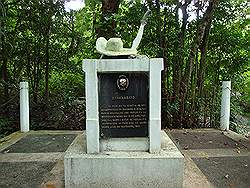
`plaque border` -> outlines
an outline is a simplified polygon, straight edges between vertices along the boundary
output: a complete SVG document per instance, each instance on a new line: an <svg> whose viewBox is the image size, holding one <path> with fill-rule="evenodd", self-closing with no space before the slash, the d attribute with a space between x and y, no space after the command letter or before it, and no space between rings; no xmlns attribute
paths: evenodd
<svg viewBox="0 0 250 188"><path fill-rule="evenodd" d="M141 59L87 59L83 60L83 70L85 73L85 83L86 105L86 121L87 153L99 153L100 151L99 121L99 115L98 108L99 110L98 97L98 82L97 73L100 72L149 72L149 126L148 130L149 138L149 153L160 153L161 143L160 131L161 129L161 72L163 69L163 58L154 58L150 59L144 58Z"/></svg>

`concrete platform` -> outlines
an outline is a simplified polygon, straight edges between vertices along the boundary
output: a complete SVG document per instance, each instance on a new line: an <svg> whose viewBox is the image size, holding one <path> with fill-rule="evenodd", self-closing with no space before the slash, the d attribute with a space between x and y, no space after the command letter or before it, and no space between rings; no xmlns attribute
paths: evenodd
<svg viewBox="0 0 250 188"><path fill-rule="evenodd" d="M64 188L64 174L63 161L64 153L77 135L82 133L82 131L31 131L26 133L16 132L0 140L0 187L23 188Z"/></svg>
<svg viewBox="0 0 250 188"><path fill-rule="evenodd" d="M0 187L2 188L6 187L11 188L17 188L24 187L22 188L35 187L39 187L43 181L44 177L50 175L50 172L55 164L57 163L53 162L43 161L37 162L39 161L34 161L32 162L14 162L16 163L10 162L0 162L0 175L1 173L0 180Z"/></svg>
<svg viewBox="0 0 250 188"><path fill-rule="evenodd" d="M173 141L175 141L181 152L184 156L184 177L183 188L198 188L229 187L234 188L249 187L250 183L250 142L249 138L240 135L231 131L224 132L214 129L184 129L180 130L165 130ZM43 135L49 140L44 140L45 144L50 141L60 147L65 147L63 139L59 142L55 140L51 141L47 135L60 135L63 137L69 135L79 135L84 133L81 131L31 131L27 133L16 132L0 140L0 187L25 187L60 188L64 188L64 157L65 153L62 149L59 153L57 147L49 150L41 150L41 153L37 153L37 148L35 148L33 143L21 146L26 147L31 147L28 149L19 150L20 153L13 153L6 148L16 148L15 144L19 145L18 141L30 135L39 138ZM44 169L37 175L41 168ZM216 144L219 140L221 144ZM66 141L68 144L72 141ZM194 146L196 144L199 146Z"/></svg>
<svg viewBox="0 0 250 188"><path fill-rule="evenodd" d="M228 133L213 129L206 129L209 131L195 130L189 130L185 129L187 130L175 130L169 131L170 134L173 138L176 143L183 149L212 149L214 148L227 149L231 148L232 149L238 148L242 149L246 149L249 145L245 142L244 141L245 139L239 141L233 140L235 139L230 138Z"/></svg>
<svg viewBox="0 0 250 188"><path fill-rule="evenodd" d="M5 153L39 153L60 152L65 152L71 143L72 143L76 136L76 134L53 134L49 133L51 134L31 134L24 137L17 141L15 144L8 147L1 152Z"/></svg>
<svg viewBox="0 0 250 188"><path fill-rule="evenodd" d="M217 187L222 188L234 187L245 188L249 188L250 184L250 170L248 165L250 164L250 156L240 156L236 157L220 157L198 158L193 158L193 160L202 172L208 179L211 183Z"/></svg>
<svg viewBox="0 0 250 188"><path fill-rule="evenodd" d="M86 154L86 148L85 135L79 135L66 152L64 159L65 179L65 184L66 188L80 188L84 187L89 188L101 188L105 187L114 188L140 188L150 188L154 187L163 188L175 188L182 187L183 182L184 158L177 148L164 131L161 131L161 152L158 154L151 154L147 152L134 152L130 151L116 152L112 151L96 154Z"/></svg>
<svg viewBox="0 0 250 188"><path fill-rule="evenodd" d="M185 158L184 180L183 187L188 188L221 188L225 187L244 188L248 188L250 184L250 139L231 131L222 131L215 129L181 129L175 130L165 130L168 134L181 150Z"/></svg>

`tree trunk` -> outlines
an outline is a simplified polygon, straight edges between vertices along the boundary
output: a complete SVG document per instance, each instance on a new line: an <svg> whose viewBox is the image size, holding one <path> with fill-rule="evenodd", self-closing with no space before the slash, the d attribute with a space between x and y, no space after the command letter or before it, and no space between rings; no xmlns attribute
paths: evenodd
<svg viewBox="0 0 250 188"><path fill-rule="evenodd" d="M156 6L157 24L158 41L159 51L157 56L163 58L164 67L164 71L163 69L161 77L162 81L162 97L166 95L166 89L165 85L166 77L165 70L166 72L166 62L165 49L166 43L165 36L166 28L166 24L163 25L163 32L162 29L162 21L161 16L160 1L158 0L155 1ZM166 23L166 16L165 16L164 21L165 24Z"/></svg>
<svg viewBox="0 0 250 188"><path fill-rule="evenodd" d="M203 85L205 73L206 67L206 56L208 40L209 32L210 32L212 19L210 19L207 26L206 26L204 34L201 45L200 45L199 49L201 53L200 66L198 73L197 84L198 89L199 93L200 96L201 94L203 89Z"/></svg>
<svg viewBox="0 0 250 188"><path fill-rule="evenodd" d="M180 80L180 67L178 59L178 55L179 39L179 35L177 35L174 47L174 51L177 53L174 53L173 64L173 94L172 99L174 100L178 100L179 96ZM179 0L176 0L175 20L175 24L176 30L177 32L179 29L179 15L178 11L180 6ZM174 119L176 119L175 117Z"/></svg>
<svg viewBox="0 0 250 188"><path fill-rule="evenodd" d="M179 30L177 37L177 41L175 45L175 49L176 53L174 57L173 68L173 94L172 99L176 102L174 103L179 104L181 100L183 100L181 93L182 88L181 87L182 75L183 75L182 71L184 64L184 48L186 36L187 24L188 17L187 8L188 6L191 2L191 0L185 0L183 4L180 3L179 0L176 0L176 11L175 15L177 31ZM176 125L181 126L182 118L182 116L177 110L173 116L174 120L174 124ZM179 7L182 11L182 24L180 30L179 27L179 15L178 13Z"/></svg>
<svg viewBox="0 0 250 188"><path fill-rule="evenodd" d="M48 105L49 97L49 78L50 62L49 63L50 59L49 51L50 45L50 35L52 23L52 14L53 14L51 9L53 5L53 1L51 0L50 1L50 5L48 11L48 21L45 28L46 28L45 34L44 38L45 36L45 99L46 105Z"/></svg>
<svg viewBox="0 0 250 188"><path fill-rule="evenodd" d="M185 71L185 73L183 79L183 87L182 85L183 91L183 97L181 101L180 112L181 116L183 116L185 112L185 106L188 93L189 81L190 83L191 76L193 69L194 62L196 53L204 38L205 34L205 31L209 24L211 23L212 15L217 4L218 0L210 0L209 5L198 27L195 39L190 50L190 52L187 65Z"/></svg>
<svg viewBox="0 0 250 188"><path fill-rule="evenodd" d="M116 36L115 29L116 25L116 21L114 20L113 15L114 13L118 13L120 2L122 0L102 0L102 12L101 23L105 25L101 25L98 29L97 27L97 33L98 37L104 37L108 39Z"/></svg>
<svg viewBox="0 0 250 188"><path fill-rule="evenodd" d="M150 10L153 10L153 4L152 0L147 0L147 4L148 4Z"/></svg>
<svg viewBox="0 0 250 188"><path fill-rule="evenodd" d="M187 10L188 5L191 3L191 0L185 0L184 4L180 5L179 0L176 1L177 5L176 16L176 21L178 25L179 20L178 9L181 8L182 12L182 16L183 16L181 28L180 32L178 34L178 41L176 49L177 54L176 55L174 59L175 66L173 80L173 91L174 97L178 100L180 92L181 87L180 89L181 82L182 72L184 62L184 47L186 35L186 30L188 17Z"/></svg>
<svg viewBox="0 0 250 188"><path fill-rule="evenodd" d="M201 108L200 109L201 104L197 105L197 101L199 101L199 99L197 99L197 91L196 87L197 83L197 79L199 63L199 53L200 52L196 51L195 64L194 70L192 75L191 84L191 101L191 105L190 114L193 121L192 123L196 123L197 121L196 113L195 112L200 110ZM200 15L200 10L202 10L202 7L200 3L200 0L198 0L195 5L197 8L196 12L197 28L195 29L198 29L199 25L199 20L198 22Z"/></svg>
<svg viewBox="0 0 250 188"><path fill-rule="evenodd" d="M185 0L185 3L182 5L180 7L182 11L182 17L183 15L181 30L179 34L179 39L178 54L178 58L177 60L180 67L181 77L182 75L182 69L184 64L183 60L184 62L184 49L186 48L184 48L186 36L187 26L188 21L188 17L187 8L188 6L191 2L191 0Z"/></svg>
<svg viewBox="0 0 250 188"><path fill-rule="evenodd" d="M48 35L46 39L45 52L45 98L46 104L48 104L49 96L49 37Z"/></svg>
<svg viewBox="0 0 250 188"><path fill-rule="evenodd" d="M33 97L34 103L37 103L38 101L38 93L39 89L40 75L40 68L41 60L40 55L41 57L40 51L39 49L37 56L38 56L38 57L34 64L34 92L33 90L34 94L34 99Z"/></svg>
<svg viewBox="0 0 250 188"><path fill-rule="evenodd" d="M161 46L160 46L162 49L163 58L164 62L164 70L162 72L162 81L163 97L167 97L169 95L168 92L169 94L168 87L168 70L169 72L168 67L169 67L168 62L167 56L166 52L167 54L167 48L168 50L167 45L166 39L167 23L167 9L165 6L164 11L164 15L163 26L163 30L162 35L165 37L162 37Z"/></svg>
<svg viewBox="0 0 250 188"><path fill-rule="evenodd" d="M8 82L8 66L7 68L8 62L7 53L4 43L5 45L5 37L2 33L1 38L1 45L2 51L1 49L2 55L2 68L1 66L2 74L2 78L4 85L4 102L8 101L9 99Z"/></svg>

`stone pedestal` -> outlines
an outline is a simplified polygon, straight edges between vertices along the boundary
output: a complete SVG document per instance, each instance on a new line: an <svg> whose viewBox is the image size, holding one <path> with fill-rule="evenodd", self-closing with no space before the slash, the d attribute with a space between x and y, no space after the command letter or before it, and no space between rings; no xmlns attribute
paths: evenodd
<svg viewBox="0 0 250 188"><path fill-rule="evenodd" d="M105 146L107 142L115 146L116 144L112 144L115 139L109 139L104 140L100 139L99 111L98 78L98 74L103 73L141 73L148 74L149 78L149 102L148 100L149 105L148 132L148 136L143 140L137 140L134 144L130 145L130 148L134 146L134 151L138 147L137 144L145 146L147 151L151 153L158 153L160 150L160 140L161 118L161 72L163 69L163 59L159 58L155 58L151 59L143 58L145 59L105 59L99 60L95 59L83 60L83 69L85 73L86 107L86 121L87 149L87 153L99 153L103 147L101 145ZM125 142L133 142L134 138L127 138ZM113 147L111 150L120 150L120 148Z"/></svg>
<svg viewBox="0 0 250 188"><path fill-rule="evenodd" d="M78 136L68 149L64 158L65 176L65 187L68 188L151 188L155 187L160 188L181 188L183 183L184 159L182 155L166 133L162 131L161 134L161 151L155 155L148 152L117 151L102 152L98 154L87 154L86 134Z"/></svg>
<svg viewBox="0 0 250 188"><path fill-rule="evenodd" d="M174 144L169 138L165 132L161 132L161 72L163 68L163 60L158 58L152 59L105 59L99 60L95 59L83 61L83 69L85 73L86 107L86 135L79 136L67 151L64 159L65 175L65 184L66 188L100 188L104 187L111 188L132 188L143 187L141 188L161 187L175 188L182 187L183 179L183 157Z"/></svg>

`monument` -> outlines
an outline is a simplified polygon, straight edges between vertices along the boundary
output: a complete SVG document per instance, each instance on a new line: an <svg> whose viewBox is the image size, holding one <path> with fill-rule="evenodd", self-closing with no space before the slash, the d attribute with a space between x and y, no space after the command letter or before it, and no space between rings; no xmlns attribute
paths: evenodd
<svg viewBox="0 0 250 188"><path fill-rule="evenodd" d="M103 55L124 57L133 55L136 58L124 59L89 59L83 60L83 69L85 73L86 105L86 132L76 138L65 154L64 162L65 174L65 187L71 188L90 187L98 188L105 187L120 188L141 187L174 187L172 188L182 187L183 181L183 156L165 132L161 130L161 71L163 68L163 60L159 58L150 59L145 57L137 56L137 48L142 37L143 31L146 21L147 12L142 20L140 28L132 47L128 49L124 48L121 39L117 38L113 38L108 40L102 37L97 40L96 47L97 51Z"/></svg>

